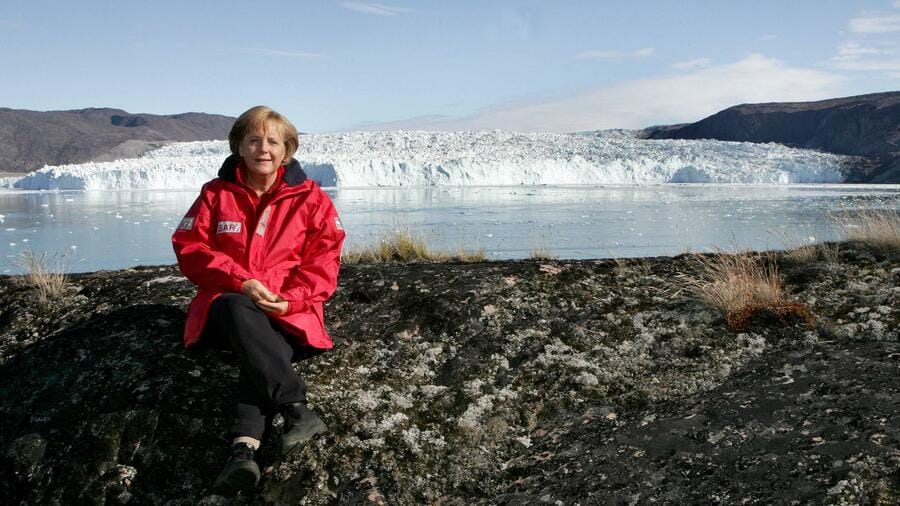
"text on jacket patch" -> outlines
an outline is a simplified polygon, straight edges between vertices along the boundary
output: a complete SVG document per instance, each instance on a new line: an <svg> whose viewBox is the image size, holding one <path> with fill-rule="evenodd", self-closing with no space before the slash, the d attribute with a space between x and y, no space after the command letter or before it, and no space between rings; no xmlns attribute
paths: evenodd
<svg viewBox="0 0 900 506"><path fill-rule="evenodd" d="M217 227L217 233L240 233L242 229L242 225L240 222L228 221L219 221Z"/></svg>
<svg viewBox="0 0 900 506"><path fill-rule="evenodd" d="M178 225L177 230L190 230L193 228L194 220L196 218L189 216L185 216Z"/></svg>

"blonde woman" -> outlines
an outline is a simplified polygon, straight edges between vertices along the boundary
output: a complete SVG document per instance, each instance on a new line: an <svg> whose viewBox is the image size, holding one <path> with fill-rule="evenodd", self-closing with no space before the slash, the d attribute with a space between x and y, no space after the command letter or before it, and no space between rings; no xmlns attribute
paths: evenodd
<svg viewBox="0 0 900 506"><path fill-rule="evenodd" d="M255 487L261 475L254 458L268 421L277 412L286 420L279 447L285 454L328 428L307 406L305 381L294 370L291 363L332 348L332 341L324 329L323 304L335 291L345 233L330 197L314 182L308 178L293 156L299 144L297 130L284 116L262 105L244 112L234 124L228 137L232 154L224 162L216 178L206 183L171 238L181 272L199 288L189 308L184 334L186 348L203 342L232 348L241 368L236 393L236 415L230 431L232 439L231 455L214 484L217 490L227 493Z"/></svg>

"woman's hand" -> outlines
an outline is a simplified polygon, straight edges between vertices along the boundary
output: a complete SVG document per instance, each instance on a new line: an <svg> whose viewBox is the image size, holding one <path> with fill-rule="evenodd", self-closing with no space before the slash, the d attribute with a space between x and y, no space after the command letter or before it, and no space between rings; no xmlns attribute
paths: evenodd
<svg viewBox="0 0 900 506"><path fill-rule="evenodd" d="M273 302L277 302L277 296L267 289L268 288L256 279L248 279L242 283L241 288L242 293L253 301L258 302L262 300Z"/></svg>
<svg viewBox="0 0 900 506"><path fill-rule="evenodd" d="M281 315L287 312L288 308L288 302L281 297L273 293L264 285L259 280L253 279L248 279L242 283L241 289L243 294L249 298L259 307L266 312Z"/></svg>
<svg viewBox="0 0 900 506"><path fill-rule="evenodd" d="M278 315L282 315L287 312L289 303L285 300L278 297L279 300L275 302L263 301L256 301L257 306L261 308L265 312L274 314Z"/></svg>

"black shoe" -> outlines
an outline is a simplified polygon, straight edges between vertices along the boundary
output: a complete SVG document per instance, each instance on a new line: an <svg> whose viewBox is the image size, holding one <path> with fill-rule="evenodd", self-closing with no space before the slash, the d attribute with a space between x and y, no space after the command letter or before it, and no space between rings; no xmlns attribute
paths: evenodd
<svg viewBox="0 0 900 506"><path fill-rule="evenodd" d="M231 448L231 455L216 479L213 487L216 492L225 495L232 495L238 492L255 488L260 478L260 469L254 458L255 451L249 443L235 443Z"/></svg>
<svg viewBox="0 0 900 506"><path fill-rule="evenodd" d="M322 420L303 403L284 404L280 410L284 420L284 427L280 442L281 455L286 455L303 444L308 441L317 434L327 432L328 428Z"/></svg>

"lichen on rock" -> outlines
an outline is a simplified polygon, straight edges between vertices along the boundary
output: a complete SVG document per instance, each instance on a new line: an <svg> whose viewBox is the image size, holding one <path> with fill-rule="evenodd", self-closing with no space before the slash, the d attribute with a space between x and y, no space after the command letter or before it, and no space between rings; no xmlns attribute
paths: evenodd
<svg viewBox="0 0 900 506"><path fill-rule="evenodd" d="M780 267L793 292L817 317L813 330L798 321L751 320L743 333L729 330L722 315L696 301L670 294L668 282L692 266L684 257L618 261L530 261L471 264L363 265L344 267L336 296L327 304L326 317L336 348L295 366L308 379L310 403L332 430L284 459L275 454L278 417L257 457L265 473L257 490L226 500L208 490L227 454L225 436L238 369L229 351L185 351L180 342L185 310L194 288L170 265L73 275L73 293L56 305L37 310L15 276L0 279L0 494L15 503L186 504L482 504L634 502L689 503L844 503L886 501L898 497L900 381L897 376L900 267L896 256L847 242L837 263Z"/></svg>

